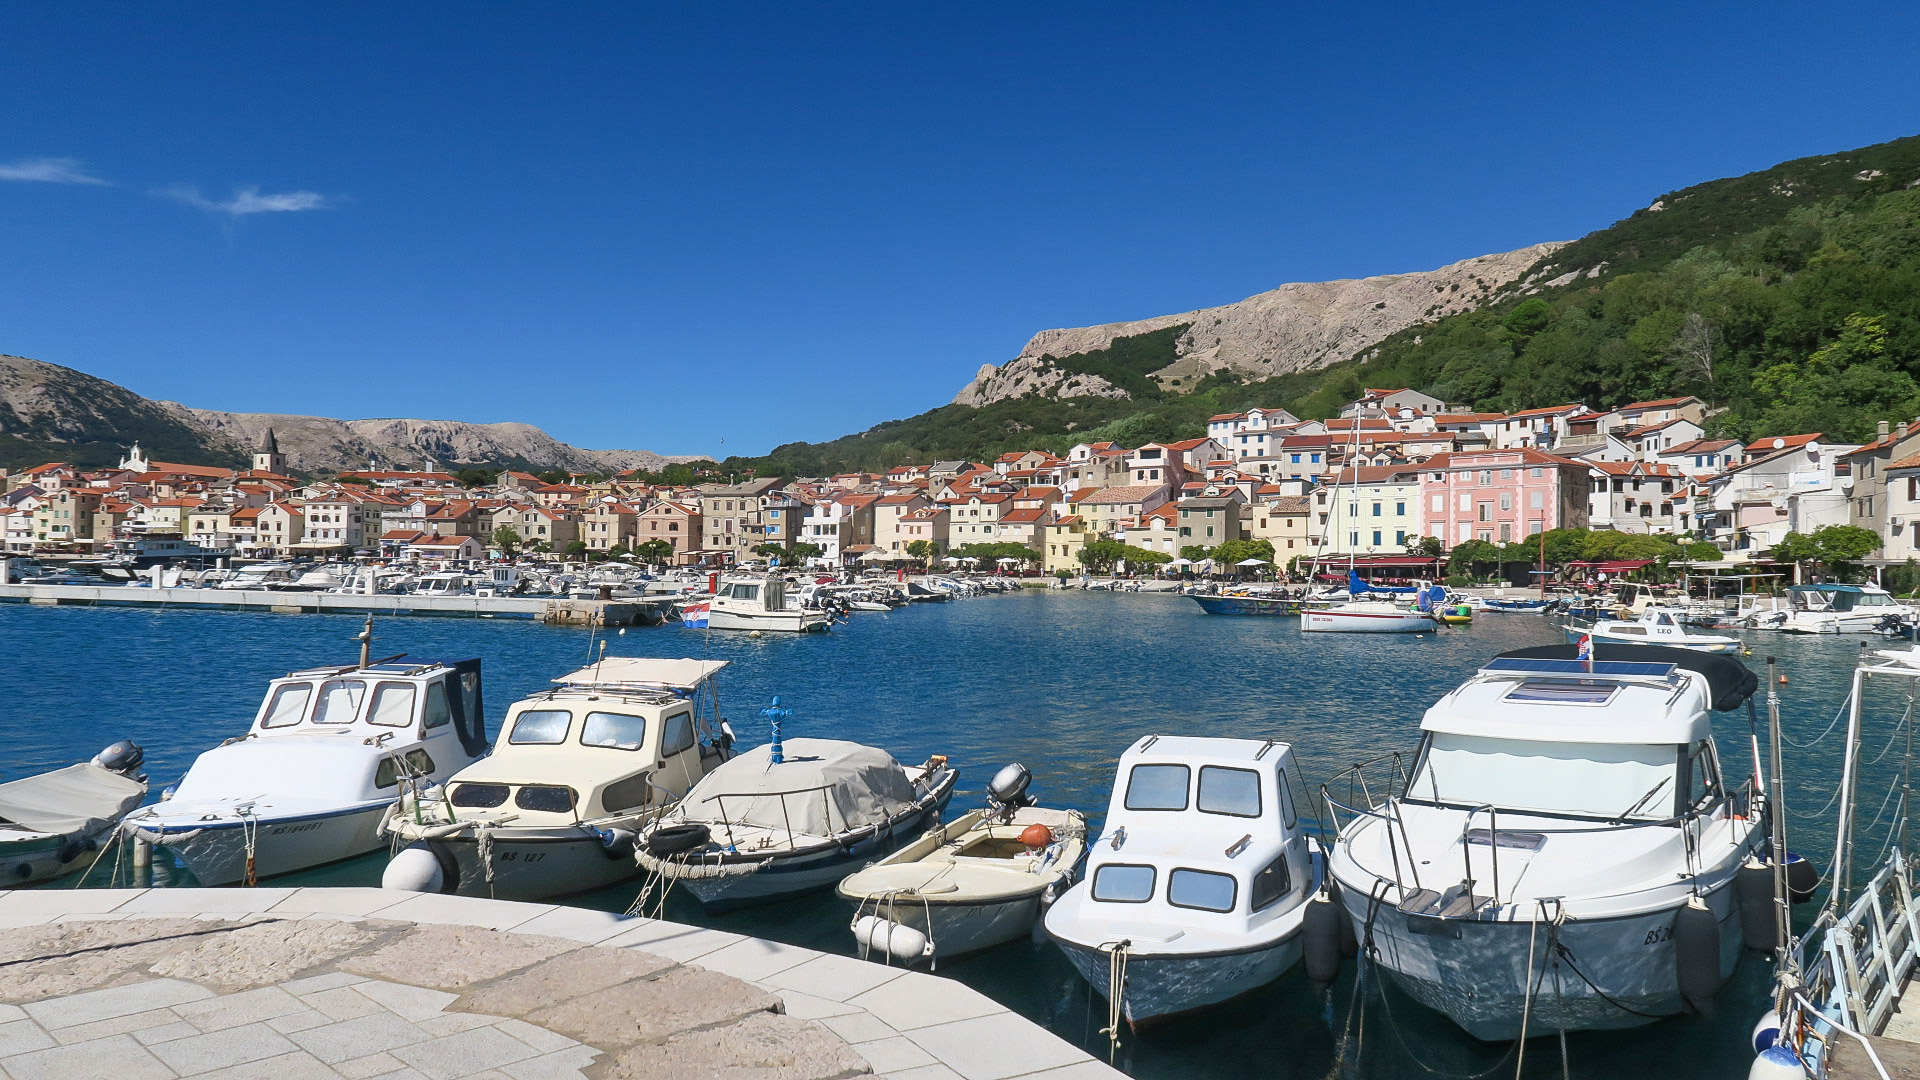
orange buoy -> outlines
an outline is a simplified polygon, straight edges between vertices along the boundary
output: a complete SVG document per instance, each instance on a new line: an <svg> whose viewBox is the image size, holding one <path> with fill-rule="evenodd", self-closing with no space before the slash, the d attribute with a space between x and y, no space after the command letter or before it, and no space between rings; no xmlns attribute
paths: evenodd
<svg viewBox="0 0 1920 1080"><path fill-rule="evenodd" d="M1777 678L1778 685L1788 685L1789 681L1788 676L1784 674L1780 674Z"/></svg>
<svg viewBox="0 0 1920 1080"><path fill-rule="evenodd" d="M1027 848L1037 850L1045 847L1053 842L1053 834L1048 826L1036 823L1025 828L1020 836L1020 840Z"/></svg>

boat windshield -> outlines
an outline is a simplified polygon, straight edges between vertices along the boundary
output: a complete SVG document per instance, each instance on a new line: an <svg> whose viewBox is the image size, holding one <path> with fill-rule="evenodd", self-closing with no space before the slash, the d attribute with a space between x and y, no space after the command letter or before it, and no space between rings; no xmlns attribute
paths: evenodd
<svg viewBox="0 0 1920 1080"><path fill-rule="evenodd" d="M1536 812L1611 820L1661 820L1672 816L1683 747L1661 744L1589 744L1510 739L1434 732L1407 791L1409 798L1462 807L1492 806L1503 811Z"/></svg>

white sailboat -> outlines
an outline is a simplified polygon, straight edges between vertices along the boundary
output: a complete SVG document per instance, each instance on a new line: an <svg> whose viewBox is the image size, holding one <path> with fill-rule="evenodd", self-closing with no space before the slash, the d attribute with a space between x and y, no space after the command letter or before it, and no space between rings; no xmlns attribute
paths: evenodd
<svg viewBox="0 0 1920 1080"><path fill-rule="evenodd" d="M1388 777L1355 765L1322 789L1331 808L1346 815L1328 861L1344 909L1381 966L1414 997L1482 1040L1501 1040L1560 1030L1624 1028L1703 1007L1740 958L1741 926L1733 883L1741 865L1764 841L1764 797L1746 784L1724 777L1712 734L1711 713L1747 703L1757 686L1755 674L1731 658L1677 649L1601 645L1598 661L1577 659L1575 646L1545 646L1502 654L1427 711L1412 769L1402 772L1395 754Z"/></svg>

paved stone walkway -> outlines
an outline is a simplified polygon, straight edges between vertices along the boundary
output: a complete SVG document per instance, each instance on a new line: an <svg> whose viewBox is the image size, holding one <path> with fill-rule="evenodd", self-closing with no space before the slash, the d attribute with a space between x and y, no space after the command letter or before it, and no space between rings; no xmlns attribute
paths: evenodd
<svg viewBox="0 0 1920 1080"><path fill-rule="evenodd" d="M364 889L266 889L222 890L20 890L0 895L0 1068L10 1080L170 1080L177 1077L235 1080L827 1080L875 1073L910 1080L1109 1080L1119 1074L989 999L953 981L713 930L572 908Z"/></svg>

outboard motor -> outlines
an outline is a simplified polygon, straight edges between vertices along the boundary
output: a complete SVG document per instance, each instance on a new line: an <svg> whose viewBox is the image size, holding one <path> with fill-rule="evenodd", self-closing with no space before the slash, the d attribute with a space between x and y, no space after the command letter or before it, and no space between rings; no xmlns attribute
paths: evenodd
<svg viewBox="0 0 1920 1080"><path fill-rule="evenodd" d="M987 793L991 808L1005 822L1010 822L1015 811L1034 804L1036 800L1026 794L1033 778L1031 772L1022 764L1014 763L1001 768L987 785Z"/></svg>
<svg viewBox="0 0 1920 1080"><path fill-rule="evenodd" d="M92 759L91 764L106 770L137 779L144 779L135 775L144 762L144 750L132 741L123 739L112 744L105 748Z"/></svg>

